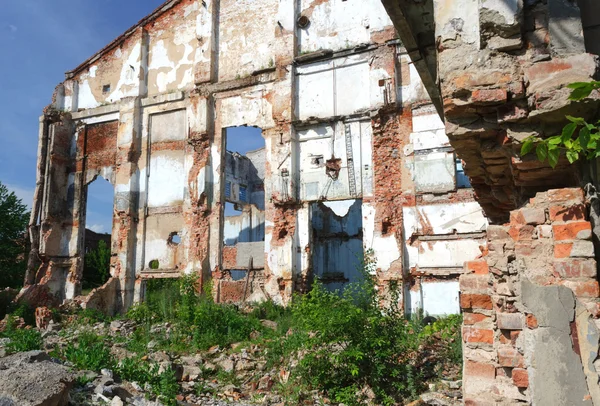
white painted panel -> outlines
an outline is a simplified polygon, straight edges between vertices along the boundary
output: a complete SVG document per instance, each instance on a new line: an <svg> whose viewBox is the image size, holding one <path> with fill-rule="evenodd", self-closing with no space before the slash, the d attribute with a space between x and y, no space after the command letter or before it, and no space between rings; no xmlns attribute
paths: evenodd
<svg viewBox="0 0 600 406"><path fill-rule="evenodd" d="M309 139L313 138L326 137L333 137L333 127L329 125L318 125L307 129L297 130L297 134L300 141Z"/></svg>
<svg viewBox="0 0 600 406"><path fill-rule="evenodd" d="M440 130L427 131L416 133L411 133L410 138L413 145L413 149L416 151L425 150L450 146L449 140L446 134L444 128Z"/></svg>
<svg viewBox="0 0 600 406"><path fill-rule="evenodd" d="M432 234L474 233L486 230L488 222L481 208L477 202L467 202L465 203L457 203L436 205L422 206L418 207L419 213L421 217L420 227L422 232L422 225L426 223Z"/></svg>
<svg viewBox="0 0 600 406"><path fill-rule="evenodd" d="M369 66L367 59L359 62L353 62L345 66L337 67L339 63L336 63L336 90L337 94L336 101L336 115L345 115L353 113L359 110L369 108L370 104Z"/></svg>
<svg viewBox="0 0 600 406"><path fill-rule="evenodd" d="M434 114L414 115L412 120L413 122L413 132L433 131L446 128L443 122L437 113L432 113Z"/></svg>
<svg viewBox="0 0 600 406"><path fill-rule="evenodd" d="M417 192L444 193L455 189L455 168L454 153L433 153L425 155L418 155L414 157L415 164L413 176Z"/></svg>
<svg viewBox="0 0 600 406"><path fill-rule="evenodd" d="M149 207L171 206L181 204L184 197L185 179L184 164L185 160L184 151L165 151L151 152L148 198L148 203Z"/></svg>
<svg viewBox="0 0 600 406"><path fill-rule="evenodd" d="M362 189L364 197L372 196L373 192L373 172L372 149L372 128L370 122L363 122L361 125L361 149L362 155L361 159L362 181Z"/></svg>
<svg viewBox="0 0 600 406"><path fill-rule="evenodd" d="M308 67L303 67L298 69L299 76L298 81L298 109L299 119L304 120L313 117L329 117L334 115L334 78L331 61L326 61L313 64Z"/></svg>
<svg viewBox="0 0 600 406"><path fill-rule="evenodd" d="M422 309L425 315L440 316L460 313L459 298L459 283L456 281L450 281L446 282L421 282L420 290L410 292L412 314L418 309Z"/></svg>
<svg viewBox="0 0 600 406"><path fill-rule="evenodd" d="M315 0L302 0L301 9L303 14L310 10L310 25L306 28L300 30L300 40L302 53L324 49L345 49L363 43L369 43L372 32L379 31L392 24L380 0L330 0L322 3ZM337 35L330 35L333 31Z"/></svg>
<svg viewBox="0 0 600 406"><path fill-rule="evenodd" d="M171 141L176 141L185 140L187 136L186 110L178 110L160 114L155 114L151 116L151 139L152 143Z"/></svg>
<svg viewBox="0 0 600 406"><path fill-rule="evenodd" d="M470 239L463 240L450 240L428 241L419 241L419 254L417 263L419 267L437 268L440 267L463 267L465 261L473 260L482 253L479 248L481 241Z"/></svg>
<svg viewBox="0 0 600 406"><path fill-rule="evenodd" d="M159 260L159 269L175 269L184 259L182 255L184 251L183 247L187 242L187 236L183 233L184 229L184 223L182 213L171 213L167 214L157 214L149 216L146 220L145 259L144 269L149 268L150 261L155 260ZM178 232L181 237L181 243L177 246L168 243L169 235L174 232Z"/></svg>

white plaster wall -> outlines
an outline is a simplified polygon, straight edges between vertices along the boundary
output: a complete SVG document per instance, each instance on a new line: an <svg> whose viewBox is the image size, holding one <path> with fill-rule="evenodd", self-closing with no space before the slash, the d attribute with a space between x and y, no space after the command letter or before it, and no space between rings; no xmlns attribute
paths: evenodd
<svg viewBox="0 0 600 406"><path fill-rule="evenodd" d="M472 44L479 48L479 0L463 0L459 1L451 0L433 0L434 7L435 31L435 36L443 41L448 40L454 40L459 36L464 43Z"/></svg>
<svg viewBox="0 0 600 406"><path fill-rule="evenodd" d="M394 234L387 236L381 236L380 232L375 232L375 219L376 209L370 203L363 203L362 209L363 219L363 243L365 249L373 249L376 262L376 267L384 271L389 269L391 264L401 258L401 252Z"/></svg>
<svg viewBox="0 0 600 406"><path fill-rule="evenodd" d="M478 203L474 202L467 202L430 205L407 207L403 208L405 232L407 238L411 235L416 233L423 234L425 231L424 225L433 235L472 233L484 231L487 229L488 221Z"/></svg>
<svg viewBox="0 0 600 406"><path fill-rule="evenodd" d="M438 153L431 153L424 155L416 155L414 158L414 168L412 173L416 191L419 192L442 193L455 190L455 168L454 153L440 152Z"/></svg>
<svg viewBox="0 0 600 406"><path fill-rule="evenodd" d="M325 197L329 199L347 199L372 195L372 184L373 180L372 169L372 129L369 121L358 121L349 123L353 159L352 164L356 188L356 196L350 194L348 160L346 140L346 125L342 122L337 122L332 125L328 124L320 124L298 131L299 144L300 190L302 200L315 200ZM327 175L324 163L333 156L341 160L341 168L338 179L334 180ZM323 163L314 163L317 158Z"/></svg>
<svg viewBox="0 0 600 406"><path fill-rule="evenodd" d="M184 172L185 162L185 158L184 151L159 151L151 153L150 164L150 171L148 191L148 206L152 207L171 206L181 204L183 201L186 177Z"/></svg>
<svg viewBox="0 0 600 406"><path fill-rule="evenodd" d="M313 0L301 0L301 14L306 15L310 14L310 24L307 28L299 30L301 52L310 52L322 49L331 49L336 50L348 48L361 44L371 42L371 34L392 25L392 23L379 0L331 0L324 2Z"/></svg>
<svg viewBox="0 0 600 406"><path fill-rule="evenodd" d="M425 315L440 316L460 313L459 296L459 281L421 281L420 287L417 291L410 290L410 297L411 309L413 313L418 309L423 309Z"/></svg>
<svg viewBox="0 0 600 406"><path fill-rule="evenodd" d="M475 259L481 252L479 248L482 242L471 239L466 239L462 240L419 241L418 246L419 251L416 265L420 267L433 268L440 268L447 267L462 268L465 262Z"/></svg>
<svg viewBox="0 0 600 406"><path fill-rule="evenodd" d="M269 86L261 86L249 90L241 95L220 99L220 107L218 112L222 128L246 125L259 127L264 130L274 127L275 123L273 119L273 107L265 97L266 94L272 90Z"/></svg>
<svg viewBox="0 0 600 406"><path fill-rule="evenodd" d="M369 62L371 54L366 53L304 65L297 68L298 75L298 118L304 120L313 117L328 117L338 115L349 115L364 109L373 109L384 104L384 87L379 86L379 79L389 79L389 74L383 69L371 70Z"/></svg>

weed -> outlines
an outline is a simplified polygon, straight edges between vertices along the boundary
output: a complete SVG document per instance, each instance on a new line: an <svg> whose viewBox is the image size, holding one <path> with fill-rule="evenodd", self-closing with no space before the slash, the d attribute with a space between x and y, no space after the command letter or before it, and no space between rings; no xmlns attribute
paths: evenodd
<svg viewBox="0 0 600 406"><path fill-rule="evenodd" d="M113 359L108 348L100 337L91 332L84 332L77 338L77 344L69 343L64 350L62 354L63 357L74 364L77 368L86 370L99 371L103 368L113 369L114 365Z"/></svg>
<svg viewBox="0 0 600 406"><path fill-rule="evenodd" d="M43 341L40 333L34 329L17 329L13 327L7 327L4 336L10 339L10 341L6 346L7 353L11 354L13 353L37 350L42 349Z"/></svg>

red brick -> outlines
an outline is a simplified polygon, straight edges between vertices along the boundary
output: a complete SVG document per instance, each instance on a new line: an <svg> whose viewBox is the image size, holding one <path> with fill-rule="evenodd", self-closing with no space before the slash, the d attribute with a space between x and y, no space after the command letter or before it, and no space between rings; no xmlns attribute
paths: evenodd
<svg viewBox="0 0 600 406"><path fill-rule="evenodd" d="M583 280L568 280L563 282L563 285L571 289L577 297L581 297L596 298L600 296L600 287L597 281L589 279Z"/></svg>
<svg viewBox="0 0 600 406"><path fill-rule="evenodd" d="M563 202L575 200L580 202L584 202L584 194L582 188L564 188L562 189L555 189L547 191L548 200L551 202Z"/></svg>
<svg viewBox="0 0 600 406"><path fill-rule="evenodd" d="M568 260L556 261L554 263L554 269L556 276L563 278L578 278L580 277L595 278L597 274L596 265L596 261L592 259L566 259Z"/></svg>
<svg viewBox="0 0 600 406"><path fill-rule="evenodd" d="M515 349L511 347L500 347L497 352L498 356L498 364L504 367L516 368L514 367L521 368L524 366L524 359L522 355Z"/></svg>
<svg viewBox="0 0 600 406"><path fill-rule="evenodd" d="M494 241L508 239L509 237L506 227L498 225L489 225L487 229L487 239L490 241Z"/></svg>
<svg viewBox="0 0 600 406"><path fill-rule="evenodd" d="M223 264L223 268L227 270L236 269L237 265L237 246L224 246L222 252Z"/></svg>
<svg viewBox="0 0 600 406"><path fill-rule="evenodd" d="M553 224L553 234L555 240L573 240L578 238L578 234L582 231L591 231L591 226L589 222L585 221L580 221L576 222L571 222L563 224ZM587 234L586 232L581 234Z"/></svg>
<svg viewBox="0 0 600 406"><path fill-rule="evenodd" d="M474 377L486 379L495 379L496 375L496 368L491 364L484 363L467 360L464 367L465 375L469 377Z"/></svg>
<svg viewBox="0 0 600 406"><path fill-rule="evenodd" d="M472 93L471 98L471 102L478 104L496 104L505 103L507 99L507 91L504 89L482 89L480 90L476 90Z"/></svg>
<svg viewBox="0 0 600 406"><path fill-rule="evenodd" d="M508 330L521 330L523 327L523 322L521 313L497 313L497 324L499 329Z"/></svg>
<svg viewBox="0 0 600 406"><path fill-rule="evenodd" d="M489 281L490 279L488 275L468 274L462 274L459 280L459 286L461 292L470 293L488 293Z"/></svg>
<svg viewBox="0 0 600 406"><path fill-rule="evenodd" d="M461 308L466 309L473 309L471 308L481 309L492 310L492 303L490 295L476 294L461 294L460 298L460 302Z"/></svg>
<svg viewBox="0 0 600 406"><path fill-rule="evenodd" d="M516 342L520 334L520 331L516 330L510 331L512 330L501 330L501 333L499 337L500 338L499 340L501 344L516 346Z"/></svg>
<svg viewBox="0 0 600 406"><path fill-rule="evenodd" d="M527 240L532 240L535 232L535 227L531 225L518 225L512 226L509 229L509 233L511 237L514 241Z"/></svg>
<svg viewBox="0 0 600 406"><path fill-rule="evenodd" d="M532 225L538 225L546 223L546 214L544 209L537 209L530 208L522 210L523 215L527 224Z"/></svg>
<svg viewBox="0 0 600 406"><path fill-rule="evenodd" d="M486 315L474 313L464 313L463 316L463 324L466 325L472 325L486 320L490 318Z"/></svg>
<svg viewBox="0 0 600 406"><path fill-rule="evenodd" d="M462 332L463 336L463 341L469 343L482 343L493 344L494 338L494 331L490 329L481 329L470 327L463 326Z"/></svg>
<svg viewBox="0 0 600 406"><path fill-rule="evenodd" d="M556 244L554 247L554 257L557 258L567 258L570 256L572 248L573 243L563 243L561 244Z"/></svg>
<svg viewBox="0 0 600 406"><path fill-rule="evenodd" d="M529 329L534 329L538 327L538 322L536 317L532 314L527 314L526 317L526 324Z"/></svg>
<svg viewBox="0 0 600 406"><path fill-rule="evenodd" d="M525 388L529 387L529 381L528 374L527 370L523 369L515 368L512 372L513 383L518 387L521 388Z"/></svg>
<svg viewBox="0 0 600 406"><path fill-rule="evenodd" d="M577 204L570 206L561 206L563 205L551 206L549 210L550 221L566 221L581 220L585 220L586 216L585 206L582 204Z"/></svg>
<svg viewBox="0 0 600 406"><path fill-rule="evenodd" d="M465 264L466 268L468 272L472 272L477 275L485 275L489 273L489 268L486 260L478 260L476 261L467 261Z"/></svg>

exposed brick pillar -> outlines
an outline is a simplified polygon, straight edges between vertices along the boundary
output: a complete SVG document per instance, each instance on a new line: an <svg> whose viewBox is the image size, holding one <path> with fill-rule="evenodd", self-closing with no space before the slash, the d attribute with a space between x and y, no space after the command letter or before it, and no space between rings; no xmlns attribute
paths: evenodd
<svg viewBox="0 0 600 406"><path fill-rule="evenodd" d="M587 404L598 397L598 375L593 365L598 348L598 317L599 289L591 228L586 216L586 207L582 189L559 189L537 194L525 207L511 212L510 223L500 226L490 226L487 231L488 251L483 259L465 264L466 272L461 278L461 307L464 313L463 334L464 364L464 390L465 404L480 405L499 402L545 404L553 396L550 389L555 383L562 393L553 404L571 404L578 398L578 403Z"/></svg>

